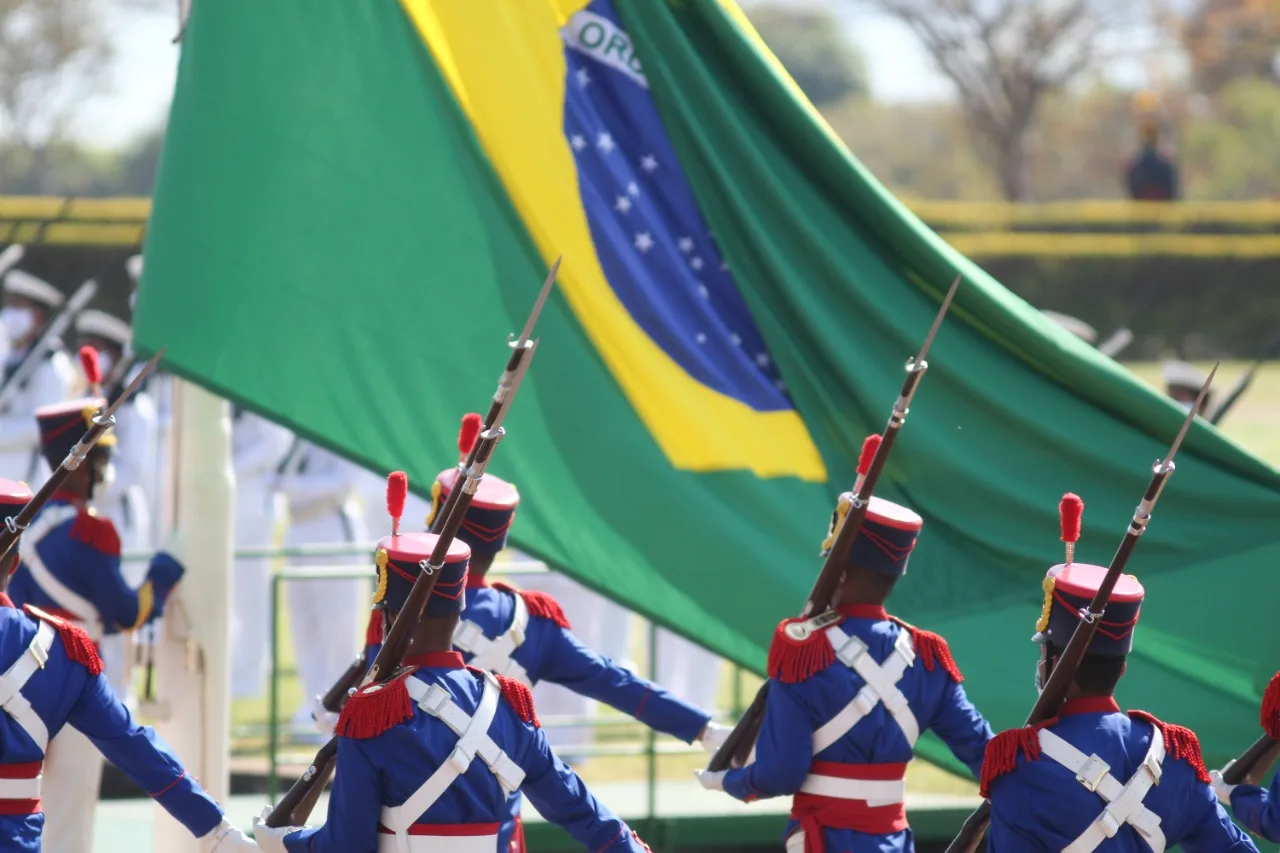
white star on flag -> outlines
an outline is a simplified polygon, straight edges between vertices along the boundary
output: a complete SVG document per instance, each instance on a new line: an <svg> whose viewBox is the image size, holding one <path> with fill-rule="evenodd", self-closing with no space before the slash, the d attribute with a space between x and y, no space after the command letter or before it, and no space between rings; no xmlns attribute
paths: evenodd
<svg viewBox="0 0 1280 853"><path fill-rule="evenodd" d="M646 154L641 160L641 166L644 171L648 172L652 172L658 168L658 160L651 154Z"/></svg>
<svg viewBox="0 0 1280 853"><path fill-rule="evenodd" d="M575 151L580 151L587 147L587 142L584 136L580 134L574 134L571 138L571 145Z"/></svg>
<svg viewBox="0 0 1280 853"><path fill-rule="evenodd" d="M632 202L626 195L617 197L615 204L615 209L619 212L624 214L628 213L632 206Z"/></svg>
<svg viewBox="0 0 1280 853"><path fill-rule="evenodd" d="M698 294L701 298L706 299L709 297L709 290L705 285L699 284L697 287Z"/></svg>
<svg viewBox="0 0 1280 853"><path fill-rule="evenodd" d="M776 389L783 393L786 393L787 387L785 383L782 379L779 379L774 382Z"/></svg>
<svg viewBox="0 0 1280 853"><path fill-rule="evenodd" d="M633 181L628 183L627 188L627 193L633 197L638 197L640 194L640 190L637 184Z"/></svg>
<svg viewBox="0 0 1280 853"><path fill-rule="evenodd" d="M634 246L642 253L646 252L655 244L649 232L641 232L635 235Z"/></svg>
<svg viewBox="0 0 1280 853"><path fill-rule="evenodd" d="M580 88L584 88L591 82L591 78L587 69L585 68L581 68L576 71L576 79Z"/></svg>
<svg viewBox="0 0 1280 853"><path fill-rule="evenodd" d="M727 262L727 261L722 261L719 268L721 272L730 270Z"/></svg>
<svg viewBox="0 0 1280 853"><path fill-rule="evenodd" d="M730 334L730 339L731 343L735 346L741 346L741 339L736 333Z"/></svg>
<svg viewBox="0 0 1280 853"><path fill-rule="evenodd" d="M770 360L769 356L765 353L758 353L755 359L758 366L765 367L769 364Z"/></svg>
<svg viewBox="0 0 1280 853"><path fill-rule="evenodd" d="M694 257L690 263L691 267L696 271L702 269L703 265L703 260L699 257Z"/></svg>
<svg viewBox="0 0 1280 853"><path fill-rule="evenodd" d="M695 338L696 342L700 345L705 344L707 340L707 334L699 332Z"/></svg>
<svg viewBox="0 0 1280 853"><path fill-rule="evenodd" d="M679 238L678 243L678 247L681 252L686 254L692 251L693 247L693 241L689 236Z"/></svg>
<svg viewBox="0 0 1280 853"><path fill-rule="evenodd" d="M597 140L597 147L606 154L611 152L616 146L609 133L599 133Z"/></svg>

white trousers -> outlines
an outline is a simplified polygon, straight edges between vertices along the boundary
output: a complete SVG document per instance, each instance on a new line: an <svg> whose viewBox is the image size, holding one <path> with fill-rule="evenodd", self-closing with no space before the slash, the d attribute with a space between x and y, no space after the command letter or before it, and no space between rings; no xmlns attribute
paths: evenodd
<svg viewBox="0 0 1280 853"><path fill-rule="evenodd" d="M93 850L94 811L98 800L103 764L102 755L86 737L67 724L49 744L43 769L42 802L45 818L41 850L45 853L86 853Z"/></svg>
<svg viewBox="0 0 1280 853"><path fill-rule="evenodd" d="M270 611L270 583L271 561L265 558L235 560L233 582L234 605L231 612L231 694L233 699L258 697L264 692L269 669ZM268 548L276 541L275 525L284 513L272 509L272 495L253 484L245 484L237 493L236 549Z"/></svg>
<svg viewBox="0 0 1280 853"><path fill-rule="evenodd" d="M308 725L314 696L323 694L351 663L353 652L362 640L368 616L368 584L358 579L326 579L285 581L285 594L288 600L295 662L303 690L302 705L295 716L295 722ZM365 541L363 522L355 507L348 506L345 511L337 509L290 523L286 542L289 547ZM373 570L371 556L354 558L291 558L290 566L357 564L368 564L371 578Z"/></svg>

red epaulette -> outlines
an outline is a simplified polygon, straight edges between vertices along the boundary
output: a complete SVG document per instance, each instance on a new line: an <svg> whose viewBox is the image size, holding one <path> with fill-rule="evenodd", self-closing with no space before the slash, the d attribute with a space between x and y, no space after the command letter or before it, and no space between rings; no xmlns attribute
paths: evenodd
<svg viewBox="0 0 1280 853"><path fill-rule="evenodd" d="M95 643L87 632L77 624L29 605L24 605L24 610L34 618L51 624L57 631L68 659L83 666L92 677L103 673L104 666Z"/></svg>
<svg viewBox="0 0 1280 853"><path fill-rule="evenodd" d="M407 679L413 670L409 668L398 674L390 682L370 684L350 696L341 713L335 728L335 734L354 739L367 739L375 737L396 726L413 718L414 714L414 704L407 688Z"/></svg>
<svg viewBox="0 0 1280 853"><path fill-rule="evenodd" d="M540 727L535 711L531 692L528 687L516 679L500 675L495 675L503 695L516 713L523 721L532 725L536 728Z"/></svg>
<svg viewBox="0 0 1280 853"><path fill-rule="evenodd" d="M1198 738L1194 732L1188 728L1163 722L1149 713L1141 711L1129 711L1128 716L1132 719L1144 721L1161 731L1167 756L1184 761L1192 767L1198 780L1204 783L1211 783L1211 777L1204 763Z"/></svg>
<svg viewBox="0 0 1280 853"><path fill-rule="evenodd" d="M70 529L70 537L108 556L119 556L121 552L121 542L113 522L107 517L98 515L89 509L81 507Z"/></svg>
<svg viewBox="0 0 1280 853"><path fill-rule="evenodd" d="M367 626L365 639L366 647L382 644L383 640L384 622L382 610L372 610Z"/></svg>
<svg viewBox="0 0 1280 853"><path fill-rule="evenodd" d="M1038 736L1039 730L1057 722L1056 717L1036 725L1004 731L997 734L987 743L982 764L980 783L980 796L988 799L990 785L999 777L1016 769L1019 751L1028 760L1038 760L1041 752Z"/></svg>
<svg viewBox="0 0 1280 853"><path fill-rule="evenodd" d="M927 671L933 671L939 663L955 683L962 683L964 678L950 651L948 643L941 635L920 629L896 617L890 617L892 621L910 632L916 654Z"/></svg>
<svg viewBox="0 0 1280 853"><path fill-rule="evenodd" d="M501 591L521 596L530 615L550 620L562 628L570 629L570 624L561 606L553 596L542 591L520 590L505 583L495 582L492 587Z"/></svg>
<svg viewBox="0 0 1280 853"><path fill-rule="evenodd" d="M835 651L823 630L810 631L798 639L786 631L789 626L809 622L804 618L784 619L776 628L767 659L767 670L769 677L785 683L799 683L832 665L836 661Z"/></svg>
<svg viewBox="0 0 1280 853"><path fill-rule="evenodd" d="M1269 737L1280 741L1280 672L1277 672L1272 678L1265 691L1260 712L1260 718L1261 726Z"/></svg>

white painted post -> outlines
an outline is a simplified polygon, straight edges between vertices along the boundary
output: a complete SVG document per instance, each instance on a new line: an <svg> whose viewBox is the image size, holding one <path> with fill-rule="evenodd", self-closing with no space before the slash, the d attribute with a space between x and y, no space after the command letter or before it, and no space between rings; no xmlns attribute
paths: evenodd
<svg viewBox="0 0 1280 853"><path fill-rule="evenodd" d="M225 804L229 794L230 697L229 692L229 617L234 546L234 474L232 465L229 408L226 402L193 384L175 379L173 423L176 536L170 548L186 568L185 576L169 599L155 648L156 692L167 712L155 727L192 774L214 798ZM195 853L199 849L191 833L157 806L153 849L165 853Z"/></svg>

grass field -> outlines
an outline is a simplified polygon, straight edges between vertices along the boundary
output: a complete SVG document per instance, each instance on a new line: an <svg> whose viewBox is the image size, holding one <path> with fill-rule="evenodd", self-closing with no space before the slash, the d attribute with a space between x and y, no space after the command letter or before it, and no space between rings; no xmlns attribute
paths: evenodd
<svg viewBox="0 0 1280 853"><path fill-rule="evenodd" d="M1280 421L1280 367L1269 366L1258 374L1250 389L1222 425L1225 433L1271 464L1280 465L1280 439L1275 428ZM236 731L232 752L237 756L265 756L267 738L268 706L266 698L234 702L233 721ZM647 771L647 758L640 754L594 757L580 769L587 782L644 779ZM911 791L945 794L976 794L976 784L923 762L913 762L908 773L908 786ZM283 666L278 724L285 726L301 702L301 689L294 670L286 613L282 607L281 630ZM646 729L638 724L603 726L597 733L597 747L610 746L637 751L646 743ZM687 754L663 755L656 760L656 773L660 779L688 779L693 770L705 766L705 756L700 752ZM305 763L314 752L314 746L294 742L285 745L281 757L284 762ZM734 707L732 667L725 663L718 705L724 711ZM1225 392L1249 365L1242 363L1223 363L1216 386ZM759 684L759 678L744 672L737 707L746 706ZM1142 379L1159 386L1159 364L1150 363L1128 365ZM646 644L643 625L638 625L633 640L634 660L643 661ZM610 709L602 707L600 719L620 724L626 718ZM658 738L659 745L665 748L677 745L670 738ZM556 721L544 720L549 726Z"/></svg>

